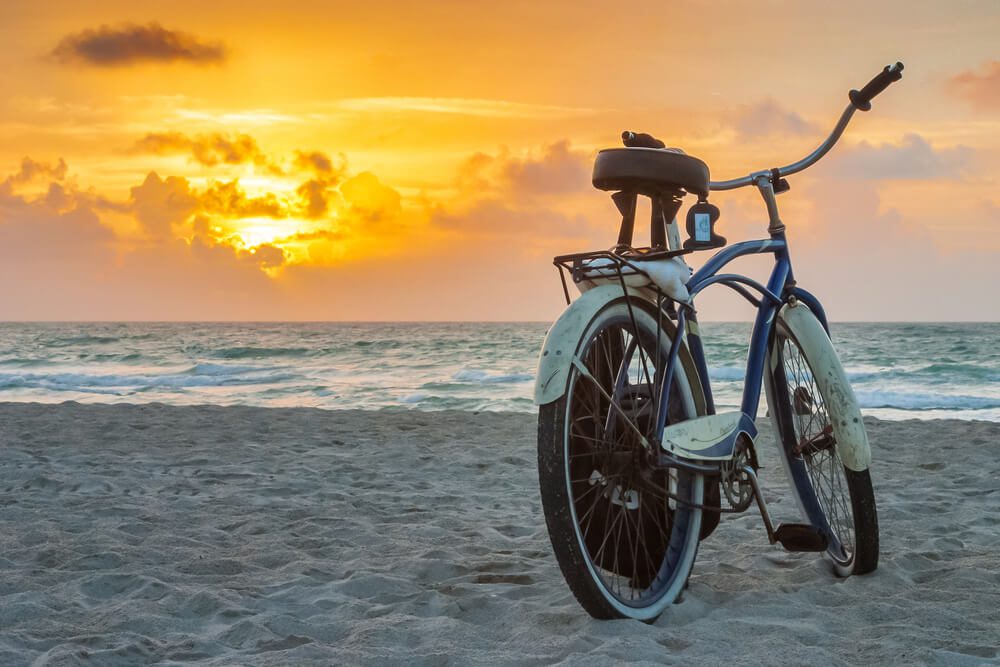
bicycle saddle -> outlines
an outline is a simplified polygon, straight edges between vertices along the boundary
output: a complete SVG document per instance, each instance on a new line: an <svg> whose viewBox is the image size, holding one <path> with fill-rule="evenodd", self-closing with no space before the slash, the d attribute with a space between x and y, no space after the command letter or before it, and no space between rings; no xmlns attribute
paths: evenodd
<svg viewBox="0 0 1000 667"><path fill-rule="evenodd" d="M603 190L620 190L635 191L645 195L659 194L665 190L684 190L703 198L708 196L710 179L708 166L699 159L685 154L678 149L666 148L663 142L648 135L625 132L622 137L626 147L600 150L595 162L592 180L594 187Z"/></svg>

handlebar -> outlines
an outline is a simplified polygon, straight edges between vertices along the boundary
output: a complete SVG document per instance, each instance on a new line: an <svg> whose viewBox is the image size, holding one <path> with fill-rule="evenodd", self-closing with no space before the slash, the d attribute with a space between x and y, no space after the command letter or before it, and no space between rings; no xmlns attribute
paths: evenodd
<svg viewBox="0 0 1000 667"><path fill-rule="evenodd" d="M859 110L870 111L872 99L902 77L903 64L898 61L895 65L887 66L859 91L853 89L849 93L850 102L841 115L834 128L824 142L811 153L798 161L783 167L756 172L740 178L724 181L711 181L708 188L713 191L721 191L734 189L756 183L761 178L767 178L772 181L804 170L822 158L837 142L842 135L854 113Z"/></svg>
<svg viewBox="0 0 1000 667"><path fill-rule="evenodd" d="M861 111L868 111L871 107L871 100L884 90L892 83L902 78L902 70L905 68L901 62L897 62L895 65L887 66L878 74L869 81L860 91L856 90L850 90L849 95L851 103Z"/></svg>

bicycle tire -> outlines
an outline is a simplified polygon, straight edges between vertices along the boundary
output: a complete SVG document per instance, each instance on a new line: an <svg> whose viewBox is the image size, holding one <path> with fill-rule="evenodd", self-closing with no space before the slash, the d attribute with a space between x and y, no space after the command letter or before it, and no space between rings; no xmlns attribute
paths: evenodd
<svg viewBox="0 0 1000 667"><path fill-rule="evenodd" d="M815 380L822 374L837 378L838 386L849 388L848 381L830 340L826 335L813 336L813 345L828 346L829 354L809 354L795 334L782 318L778 316L769 349L765 375L765 386L769 408L778 436L778 448L795 497L804 518L826 534L829 545L826 553L839 577L868 573L878 568L879 534L876 503L869 468L853 470L844 465L837 439L840 425L851 423L864 427L856 400L831 400L829 385ZM821 331L818 320L810 313L814 327Z"/></svg>
<svg viewBox="0 0 1000 667"><path fill-rule="evenodd" d="M682 473L670 480L665 472L651 470L644 463L637 433L623 422L625 414L639 430L653 428L649 406L655 404L655 380L665 364L670 342L653 315L637 305L630 309L624 300L607 304L595 315L576 349L576 356L591 375L587 377L575 365L569 375L566 392L557 400L539 407L538 457L541 498L550 539L563 576L580 605L596 619L631 618L652 622L681 594L693 566L699 542L702 512L667 499L667 490L695 505L703 503L705 486L703 476ZM670 418L679 420L698 414L685 373L677 372L670 396ZM636 383L630 382L633 366L636 370ZM596 385L604 387L604 397Z"/></svg>

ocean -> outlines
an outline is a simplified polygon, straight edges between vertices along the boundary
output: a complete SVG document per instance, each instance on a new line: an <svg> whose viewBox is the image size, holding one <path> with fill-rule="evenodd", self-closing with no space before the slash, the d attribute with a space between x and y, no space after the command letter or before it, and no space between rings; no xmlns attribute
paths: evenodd
<svg viewBox="0 0 1000 667"><path fill-rule="evenodd" d="M549 324L545 323L0 323L0 401L159 402L174 404L210 404L374 409L392 407L401 409L533 412L531 394L537 353ZM955 418L1000 421L1000 324L834 323L833 337L865 414L885 419ZM739 404L750 323L701 323L718 409L733 409Z"/></svg>

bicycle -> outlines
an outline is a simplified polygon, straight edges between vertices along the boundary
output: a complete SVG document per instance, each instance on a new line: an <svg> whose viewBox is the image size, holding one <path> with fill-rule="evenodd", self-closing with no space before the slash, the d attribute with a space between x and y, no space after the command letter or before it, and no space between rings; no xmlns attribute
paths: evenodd
<svg viewBox="0 0 1000 667"><path fill-rule="evenodd" d="M871 573L878 565L878 521L870 474L871 451L857 402L830 339L827 318L819 299L796 283L775 195L789 189L787 177L813 165L836 144L856 111L869 111L873 98L902 76L903 63L884 67L864 88L850 91L850 101L829 136L812 153L792 164L725 181L710 181L706 164L646 134L623 133L623 147L598 152L592 184L612 194L622 218L617 245L608 250L556 256L567 308L548 331L540 355L534 397L539 408L538 455L541 499L552 546L567 584L585 610L597 618L632 618L652 622L679 597L688 582L700 542L714 531L722 514L742 512L756 504L769 539L790 551L825 552L838 576ZM705 288L719 284L731 288L756 307L740 411L716 413L693 299ZM774 524L760 488L755 441L762 384L780 452L803 522ZM768 238L730 244L713 229L720 211L708 201L709 192L757 187L768 211ZM772 253L775 262L767 284L722 269L739 256ZM651 199L650 246L635 248L632 244L638 196ZM689 238L682 244L677 217L685 193L697 196L685 219ZM682 258L690 252L721 248L696 272ZM566 278L570 276L581 294L571 301Z"/></svg>

